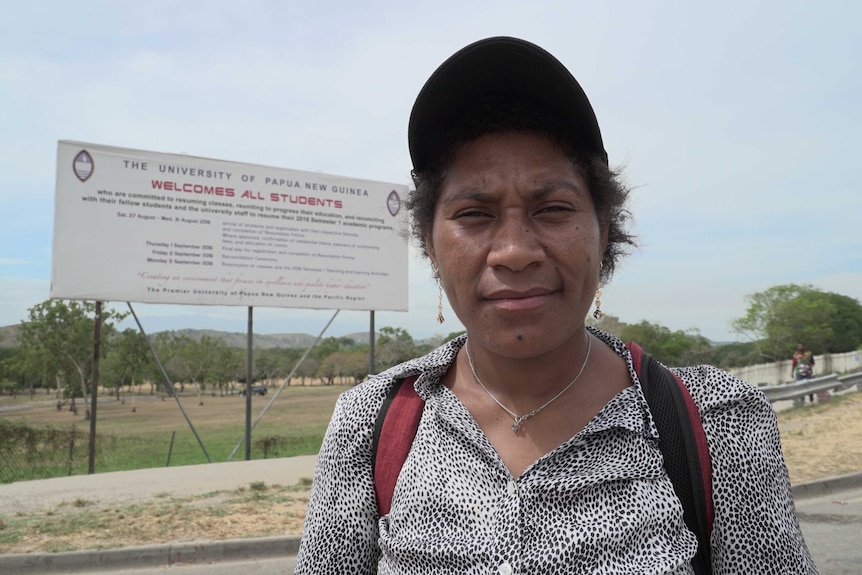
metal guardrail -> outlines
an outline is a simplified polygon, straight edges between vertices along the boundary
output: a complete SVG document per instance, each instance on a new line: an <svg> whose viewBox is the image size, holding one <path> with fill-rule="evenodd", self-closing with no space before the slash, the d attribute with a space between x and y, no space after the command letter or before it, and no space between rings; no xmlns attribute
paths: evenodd
<svg viewBox="0 0 862 575"><path fill-rule="evenodd" d="M855 385L858 391L862 391L862 371L844 375L837 378L840 384L840 390L845 390Z"/></svg>
<svg viewBox="0 0 862 575"><path fill-rule="evenodd" d="M760 388L765 394L771 403L778 401L785 400L798 399L819 392L831 390L840 390L845 389L854 384L858 385L859 382L851 378L858 377L862 382L862 373L849 376L844 376L840 379L835 373L815 378L776 385L765 386ZM853 383L846 383L850 377Z"/></svg>

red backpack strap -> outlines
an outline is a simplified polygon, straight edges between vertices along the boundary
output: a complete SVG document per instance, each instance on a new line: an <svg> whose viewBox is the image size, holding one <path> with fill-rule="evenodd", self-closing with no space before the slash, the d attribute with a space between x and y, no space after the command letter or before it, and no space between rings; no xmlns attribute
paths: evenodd
<svg viewBox="0 0 862 575"><path fill-rule="evenodd" d="M703 486L706 504L706 517L708 532L712 532L714 517L714 509L712 503L712 467L706 435L702 425L698 408L687 388L675 373L669 372L676 379L687 408L696 444Z"/></svg>
<svg viewBox="0 0 862 575"><path fill-rule="evenodd" d="M714 514L712 499L712 479L711 462L706 439L698 409L686 387L676 374L665 368L635 343L628 343L636 372L659 434L659 446L663 456L665 469L683 506L685 523L698 539L698 551L692 563L696 574L711 573L710 543Z"/></svg>
<svg viewBox="0 0 862 575"><path fill-rule="evenodd" d="M417 431L425 401L415 392L414 384L419 375L411 375L406 378L395 381L390 389L378 414L372 440L372 458L373 474L378 510L381 517L389 513L396 483L402 467L408 455Z"/></svg>

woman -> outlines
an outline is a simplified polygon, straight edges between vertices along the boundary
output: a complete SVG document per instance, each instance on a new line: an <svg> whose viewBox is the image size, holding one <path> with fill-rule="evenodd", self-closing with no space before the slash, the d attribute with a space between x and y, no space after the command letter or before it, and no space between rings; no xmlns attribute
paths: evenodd
<svg viewBox="0 0 862 575"><path fill-rule="evenodd" d="M627 191L609 169L596 117L579 84L555 58L535 45L512 38L489 38L462 49L438 68L417 98L410 120L409 142L416 188L409 201L416 236L466 333L423 357L395 366L341 396L320 453L296 573L690 573L697 542L682 520L682 507L664 470L655 427L626 346L609 334L584 326L600 282L609 278L624 247L634 241L625 231ZM758 390L713 367L675 369L698 404L712 457L715 517L712 538L712 565L715 573L816 573L797 523L772 407ZM425 403L414 442L397 481L390 511L381 517L375 500L371 449L374 421L393 382L418 374L414 387Z"/></svg>

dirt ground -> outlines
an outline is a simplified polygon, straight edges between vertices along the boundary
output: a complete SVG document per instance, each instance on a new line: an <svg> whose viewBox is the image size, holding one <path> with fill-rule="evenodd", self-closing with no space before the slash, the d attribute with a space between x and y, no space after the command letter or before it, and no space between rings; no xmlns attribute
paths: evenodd
<svg viewBox="0 0 862 575"><path fill-rule="evenodd" d="M103 505L84 498L76 498L49 509L0 515L0 554L13 553L59 552L88 549L107 549L143 545L291 535L301 534L310 491L310 483L291 486L267 485L259 482L233 490L212 492L201 495L177 497L165 493L133 503Z"/></svg>
<svg viewBox="0 0 862 575"><path fill-rule="evenodd" d="M862 392L853 392L833 397L827 401L779 412L778 416L784 455L793 485L827 477L862 471Z"/></svg>
<svg viewBox="0 0 862 575"><path fill-rule="evenodd" d="M159 497L120 506L99 506L82 499L67 502L47 511L20 512L12 516L0 515L0 553L56 552L81 549L110 548L148 544L285 535L300 535L309 495L308 481L294 486L254 484L236 490L215 492L189 498ZM780 411L778 415L785 457L793 485L836 475L862 471L862 393L848 393L825 402Z"/></svg>

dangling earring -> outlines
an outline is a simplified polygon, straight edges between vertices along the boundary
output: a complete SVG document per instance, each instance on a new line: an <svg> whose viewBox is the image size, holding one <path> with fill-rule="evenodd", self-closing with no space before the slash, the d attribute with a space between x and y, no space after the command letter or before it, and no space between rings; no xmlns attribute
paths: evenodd
<svg viewBox="0 0 862 575"><path fill-rule="evenodd" d="M443 295L442 284L438 269L433 265L434 274L434 278L436 279L438 286L438 310L436 318L439 324L444 323L445 319L442 313L443 305Z"/></svg>
<svg viewBox="0 0 862 575"><path fill-rule="evenodd" d="M597 320L600 320L604 313L601 310L601 298L602 294L601 290L602 286L601 279L595 293L595 305L596 309L593 313L593 317ZM600 263L600 271L602 268L604 263Z"/></svg>
<svg viewBox="0 0 862 575"><path fill-rule="evenodd" d="M595 294L595 304L596 308L594 312L593 311L593 316L596 320L600 320L603 315L603 313L600 308L601 308L601 299L602 293L600 289L601 285L597 290Z"/></svg>

